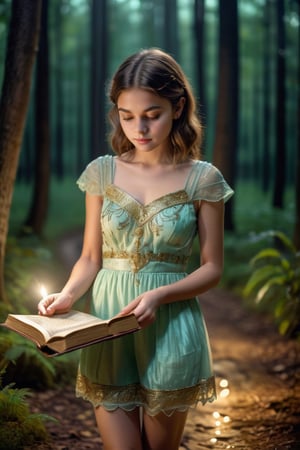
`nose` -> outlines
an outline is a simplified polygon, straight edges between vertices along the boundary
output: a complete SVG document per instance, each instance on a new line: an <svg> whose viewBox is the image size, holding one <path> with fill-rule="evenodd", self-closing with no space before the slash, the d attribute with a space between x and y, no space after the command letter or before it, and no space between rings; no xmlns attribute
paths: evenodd
<svg viewBox="0 0 300 450"><path fill-rule="evenodd" d="M143 135L147 133L148 129L147 125L144 119L140 119L138 122L137 126L137 130L139 134Z"/></svg>

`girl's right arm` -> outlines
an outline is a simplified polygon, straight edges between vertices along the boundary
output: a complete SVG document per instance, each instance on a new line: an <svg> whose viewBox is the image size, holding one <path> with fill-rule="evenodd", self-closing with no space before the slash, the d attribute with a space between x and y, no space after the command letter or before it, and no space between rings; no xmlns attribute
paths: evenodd
<svg viewBox="0 0 300 450"><path fill-rule="evenodd" d="M84 234L82 251L80 256L73 268L70 277L60 293L51 294L41 299L38 305L38 312L42 315L52 315L55 313L63 313L69 311L76 300L77 300L89 289L101 267L102 256L101 252L102 244L102 238L100 216L101 218L102 198L99 196L93 195L86 193L86 213Z"/></svg>

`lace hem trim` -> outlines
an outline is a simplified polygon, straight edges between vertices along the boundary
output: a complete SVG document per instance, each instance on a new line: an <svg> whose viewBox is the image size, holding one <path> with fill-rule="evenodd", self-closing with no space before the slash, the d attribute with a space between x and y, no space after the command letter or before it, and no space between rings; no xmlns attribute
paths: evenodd
<svg viewBox="0 0 300 450"><path fill-rule="evenodd" d="M111 411L120 408L129 411L134 409L140 406L144 408L149 415L154 416L161 412L169 416L175 411L184 411L200 402L204 405L206 402L213 402L216 398L215 378L213 376L207 379L201 380L197 385L185 388L174 390L150 390L139 384L135 384L127 386L108 386L92 383L86 377L79 373L77 377L76 386L76 396L81 397L92 403L94 407L102 406L106 409Z"/></svg>

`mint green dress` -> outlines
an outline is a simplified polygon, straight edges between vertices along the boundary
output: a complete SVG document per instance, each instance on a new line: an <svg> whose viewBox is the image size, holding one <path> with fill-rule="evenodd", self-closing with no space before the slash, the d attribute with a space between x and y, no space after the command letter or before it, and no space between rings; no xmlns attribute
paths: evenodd
<svg viewBox="0 0 300 450"><path fill-rule="evenodd" d="M186 267L197 231L197 218L195 212L195 202L227 200L233 192L217 169L208 162L194 161L184 189L165 195L144 206L114 184L115 157L107 155L91 162L77 181L81 190L103 197L101 220L103 243L102 251L103 265L94 282L92 296L92 313L102 318L111 318L132 300L145 291L180 280L186 276ZM108 410L119 408L130 410L142 406L150 416L163 412L169 416L175 410L183 411L200 401L204 403L216 399L215 386L209 342L205 324L197 297L160 306L153 324L135 333L88 347L82 350L76 386L76 395L89 401L96 407L101 405Z"/></svg>

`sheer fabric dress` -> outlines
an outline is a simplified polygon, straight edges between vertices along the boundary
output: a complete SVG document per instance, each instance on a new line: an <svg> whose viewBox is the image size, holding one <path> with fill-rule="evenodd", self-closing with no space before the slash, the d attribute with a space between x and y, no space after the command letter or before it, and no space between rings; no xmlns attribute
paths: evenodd
<svg viewBox="0 0 300 450"><path fill-rule="evenodd" d="M187 264L192 251L193 242L197 232L197 220L194 202L227 200L233 193L221 174L212 164L201 161L194 161L183 189L163 196L146 205L142 205L127 193L114 184L115 157L108 155L96 159L89 164L78 180L79 189L104 198L100 217L103 243L102 250L103 264L94 282L92 294L92 313L104 319L110 318L119 312L123 307L140 294L156 287L172 283L185 277ZM169 415L175 410L184 410L200 401L204 403L216 399L215 386L209 342L205 324L197 297L160 306L153 324L132 334L82 349L75 394L88 400L95 406L102 406L109 410L120 408L129 411L141 405L152 416L162 411Z"/></svg>

